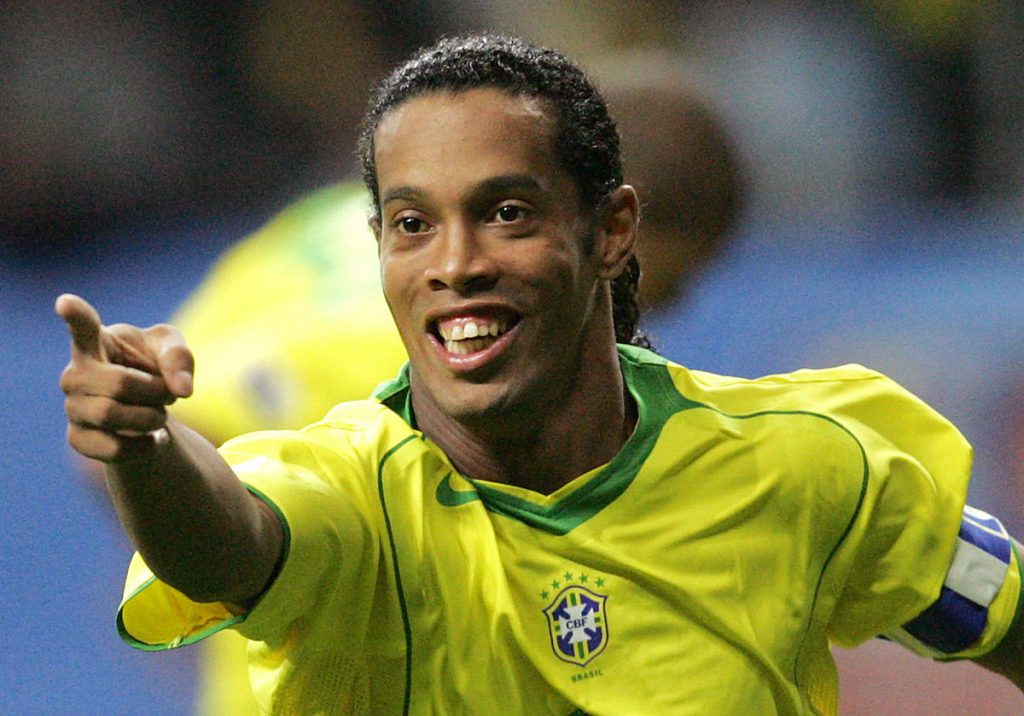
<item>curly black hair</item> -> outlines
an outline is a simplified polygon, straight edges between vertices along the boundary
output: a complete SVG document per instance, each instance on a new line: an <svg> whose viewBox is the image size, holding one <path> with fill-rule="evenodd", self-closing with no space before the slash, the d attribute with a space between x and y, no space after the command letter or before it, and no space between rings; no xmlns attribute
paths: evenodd
<svg viewBox="0 0 1024 716"><path fill-rule="evenodd" d="M374 215L379 220L381 211L375 161L374 134L386 113L409 99L434 92L460 92L483 87L499 88L513 95L539 99L552 115L555 127L555 148L560 165L574 178L582 209L595 218L606 208L611 193L624 182L618 132L603 97L581 69L555 50L536 46L514 37L481 34L444 38L432 46L424 48L386 77L372 94L361 126L358 148L365 183L372 198ZM637 329L640 314L638 288L640 272L637 258L632 255L625 270L612 282L613 316L617 341L652 348L648 338Z"/></svg>

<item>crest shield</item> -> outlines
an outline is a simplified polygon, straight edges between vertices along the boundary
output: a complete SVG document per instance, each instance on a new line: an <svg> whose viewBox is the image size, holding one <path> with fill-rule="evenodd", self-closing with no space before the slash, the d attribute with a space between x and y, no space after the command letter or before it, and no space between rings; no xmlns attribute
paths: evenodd
<svg viewBox="0 0 1024 716"><path fill-rule="evenodd" d="M599 594L579 585L573 585L562 590L544 610L547 620L552 648L557 658L583 667L602 652L607 645L609 636L606 604L608 596Z"/></svg>

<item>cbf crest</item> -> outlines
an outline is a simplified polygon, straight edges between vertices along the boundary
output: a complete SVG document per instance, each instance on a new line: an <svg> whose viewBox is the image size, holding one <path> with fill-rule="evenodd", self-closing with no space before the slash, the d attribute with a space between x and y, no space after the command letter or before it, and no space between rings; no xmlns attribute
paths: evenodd
<svg viewBox="0 0 1024 716"><path fill-rule="evenodd" d="M600 594L580 585L570 585L558 593L550 604L543 610L547 618L552 648L558 658L582 667L586 665L603 651L607 645L609 637L607 609L607 595Z"/></svg>

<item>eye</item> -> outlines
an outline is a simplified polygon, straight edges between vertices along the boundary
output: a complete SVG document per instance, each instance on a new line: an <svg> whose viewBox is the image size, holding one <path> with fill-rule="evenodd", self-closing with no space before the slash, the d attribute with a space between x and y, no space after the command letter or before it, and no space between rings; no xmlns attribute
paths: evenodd
<svg viewBox="0 0 1024 716"><path fill-rule="evenodd" d="M396 228L400 233L409 234L415 234L422 233L428 230L428 225L424 220L417 217L407 216L398 219L395 223Z"/></svg>
<svg viewBox="0 0 1024 716"><path fill-rule="evenodd" d="M527 218L528 212L526 208L515 204L505 204L498 208L493 217L498 223L510 223L523 220Z"/></svg>

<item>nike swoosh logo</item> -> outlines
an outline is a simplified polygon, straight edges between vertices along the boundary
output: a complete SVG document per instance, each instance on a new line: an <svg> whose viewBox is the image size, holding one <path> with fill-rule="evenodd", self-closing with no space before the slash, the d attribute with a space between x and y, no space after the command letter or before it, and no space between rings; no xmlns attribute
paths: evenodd
<svg viewBox="0 0 1024 716"><path fill-rule="evenodd" d="M479 494L474 490L454 490L451 485L451 471L439 482L435 492L435 497L440 504L450 507L455 507L466 504L480 499Z"/></svg>

